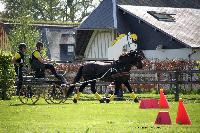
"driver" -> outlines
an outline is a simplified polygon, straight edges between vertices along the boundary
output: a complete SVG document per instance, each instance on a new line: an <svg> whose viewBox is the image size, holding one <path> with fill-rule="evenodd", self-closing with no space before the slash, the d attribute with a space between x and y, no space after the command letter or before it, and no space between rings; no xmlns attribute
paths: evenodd
<svg viewBox="0 0 200 133"><path fill-rule="evenodd" d="M66 86L66 82L65 78L61 75L58 74L55 69L53 65L52 64L48 64L50 63L42 57L41 52L43 50L43 46L44 46L42 42L37 42L36 46L36 50L32 53L31 58L31 65L33 69L40 73L40 72L44 72L47 69L49 69L54 76L59 80L61 81L61 86ZM44 78L44 75L43 76Z"/></svg>
<svg viewBox="0 0 200 133"><path fill-rule="evenodd" d="M18 51L19 50L15 55L12 60L12 62L14 65L16 74L18 79L17 78L17 82L16 95L19 95L19 93L22 87L22 83L23 77L22 69L25 61L24 60L24 55L26 51L26 44L24 43L20 43L18 47Z"/></svg>

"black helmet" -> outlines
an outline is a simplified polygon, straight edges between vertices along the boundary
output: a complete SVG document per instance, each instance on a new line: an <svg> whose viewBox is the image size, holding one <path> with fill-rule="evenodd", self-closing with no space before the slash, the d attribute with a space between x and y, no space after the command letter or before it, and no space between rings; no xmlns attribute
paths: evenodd
<svg viewBox="0 0 200 133"><path fill-rule="evenodd" d="M21 50L24 48L26 49L26 47L27 47L25 43L20 43L18 47L20 51Z"/></svg>
<svg viewBox="0 0 200 133"><path fill-rule="evenodd" d="M36 47L38 48L39 47L43 47L43 43L41 42L37 42Z"/></svg>

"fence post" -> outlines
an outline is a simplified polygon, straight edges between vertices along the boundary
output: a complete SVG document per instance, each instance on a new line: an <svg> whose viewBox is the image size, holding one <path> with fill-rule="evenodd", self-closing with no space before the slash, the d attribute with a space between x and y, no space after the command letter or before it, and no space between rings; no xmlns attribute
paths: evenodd
<svg viewBox="0 0 200 133"><path fill-rule="evenodd" d="M177 69L175 72L175 81L176 79L175 88L175 101L179 101L179 73Z"/></svg>

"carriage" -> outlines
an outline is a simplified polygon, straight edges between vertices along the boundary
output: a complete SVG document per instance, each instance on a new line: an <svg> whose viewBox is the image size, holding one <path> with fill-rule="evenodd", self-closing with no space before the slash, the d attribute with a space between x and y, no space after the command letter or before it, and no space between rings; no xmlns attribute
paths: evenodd
<svg viewBox="0 0 200 133"><path fill-rule="evenodd" d="M35 71L27 67L23 69L23 75L22 88L20 89L19 96L20 101L24 104L34 104L38 101L40 97L43 97L44 99L48 104L53 103L61 103L64 99L65 90L61 87L60 82L52 75L50 75L47 71L46 76L45 76L41 78L38 77ZM18 78L16 81L18 82Z"/></svg>

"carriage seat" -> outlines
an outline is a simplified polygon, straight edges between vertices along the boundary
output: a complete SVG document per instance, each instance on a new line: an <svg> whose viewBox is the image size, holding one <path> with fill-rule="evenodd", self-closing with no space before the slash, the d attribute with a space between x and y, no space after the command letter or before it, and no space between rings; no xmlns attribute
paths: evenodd
<svg viewBox="0 0 200 133"><path fill-rule="evenodd" d="M31 58L29 58L29 62L32 70L35 78L45 78L45 70L43 66L40 66L42 65L36 62L33 62Z"/></svg>
<svg viewBox="0 0 200 133"><path fill-rule="evenodd" d="M33 69L35 78L45 78L45 71L41 69Z"/></svg>

